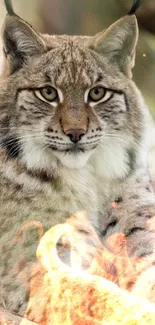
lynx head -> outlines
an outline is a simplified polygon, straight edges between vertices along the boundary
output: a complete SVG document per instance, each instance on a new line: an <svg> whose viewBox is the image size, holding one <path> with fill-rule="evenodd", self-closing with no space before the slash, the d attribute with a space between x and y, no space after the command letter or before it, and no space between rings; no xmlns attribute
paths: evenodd
<svg viewBox="0 0 155 325"><path fill-rule="evenodd" d="M84 166L90 158L103 152L103 158L102 162L104 168L104 158L107 167L113 164L118 171L116 177L123 177L131 171L137 150L137 146L142 134L142 124L141 97L132 80L132 69L134 65L135 52L138 36L137 20L133 14L124 17L115 23L106 30L92 37L79 36L51 36L37 33L33 28L11 11L6 17L2 32L4 48L4 66L1 84L0 97L1 116L0 120L2 145L7 151L8 157L16 157L21 160L31 169L48 170L53 162L69 168L79 168Z"/></svg>

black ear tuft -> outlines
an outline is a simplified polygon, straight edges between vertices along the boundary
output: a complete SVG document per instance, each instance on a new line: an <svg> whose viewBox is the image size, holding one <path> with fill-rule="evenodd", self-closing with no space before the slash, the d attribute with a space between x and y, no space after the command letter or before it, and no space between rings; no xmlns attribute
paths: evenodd
<svg viewBox="0 0 155 325"><path fill-rule="evenodd" d="M144 0L134 0L133 3L132 7L128 14L128 15L132 15L135 14L135 13Z"/></svg>
<svg viewBox="0 0 155 325"><path fill-rule="evenodd" d="M4 0L6 8L7 11L9 15L15 15L12 4L12 0Z"/></svg>

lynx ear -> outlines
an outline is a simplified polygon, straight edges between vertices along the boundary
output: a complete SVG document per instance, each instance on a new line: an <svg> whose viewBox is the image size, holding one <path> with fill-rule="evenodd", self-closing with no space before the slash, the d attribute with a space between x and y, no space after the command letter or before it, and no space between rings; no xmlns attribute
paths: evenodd
<svg viewBox="0 0 155 325"><path fill-rule="evenodd" d="M43 53L45 49L44 44L40 36L24 21L17 16L15 15L9 15L7 14L2 30L2 34L4 46L4 52L7 59L9 59L10 63L12 67L12 71L14 71L20 68L23 63L24 60L29 56L31 56Z"/></svg>
<svg viewBox="0 0 155 325"><path fill-rule="evenodd" d="M131 69L133 68L135 61L135 53L138 37L138 29L137 20L134 15L130 16L129 15L122 18L109 27L107 30L96 35L93 39L93 46L92 44L93 49L102 54L109 60L107 61L112 61L120 67L121 71L131 77Z"/></svg>

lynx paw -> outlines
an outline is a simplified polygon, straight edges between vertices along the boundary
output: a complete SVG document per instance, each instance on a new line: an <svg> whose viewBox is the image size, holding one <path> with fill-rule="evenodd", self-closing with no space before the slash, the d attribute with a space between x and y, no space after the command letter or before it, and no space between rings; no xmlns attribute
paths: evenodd
<svg viewBox="0 0 155 325"><path fill-rule="evenodd" d="M27 308L28 298L29 292L24 283L22 283L22 281L16 277L11 277L7 276L2 282L2 296L1 298L2 302L6 309L15 314L17 314L23 317Z"/></svg>

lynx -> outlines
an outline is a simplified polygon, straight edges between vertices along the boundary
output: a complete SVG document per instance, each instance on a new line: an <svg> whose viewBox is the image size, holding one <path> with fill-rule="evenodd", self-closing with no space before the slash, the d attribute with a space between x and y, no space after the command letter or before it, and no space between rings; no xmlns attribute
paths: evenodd
<svg viewBox="0 0 155 325"><path fill-rule="evenodd" d="M135 54L138 37L138 27L134 12L137 6L137 1L128 15L120 19L107 29L92 37L86 36L48 35L38 33L27 23L15 14L10 1L5 0L8 13L5 20L2 31L4 60L0 83L0 204L0 249L1 261L0 270L1 292L0 303L5 305L9 310L22 315L25 311L28 298L28 283L31 275L30 268L34 260L39 240L38 230L44 232L56 224L64 222L68 217L83 209L104 243L113 234L121 232L125 234L130 250L129 255L141 258L153 254L155 249L154 228L147 226L155 214L155 198L147 169L148 140L147 136L151 118L142 96L132 79L132 70L135 60ZM147 298L153 300L149 291ZM118 203L114 209L113 202Z"/></svg>

